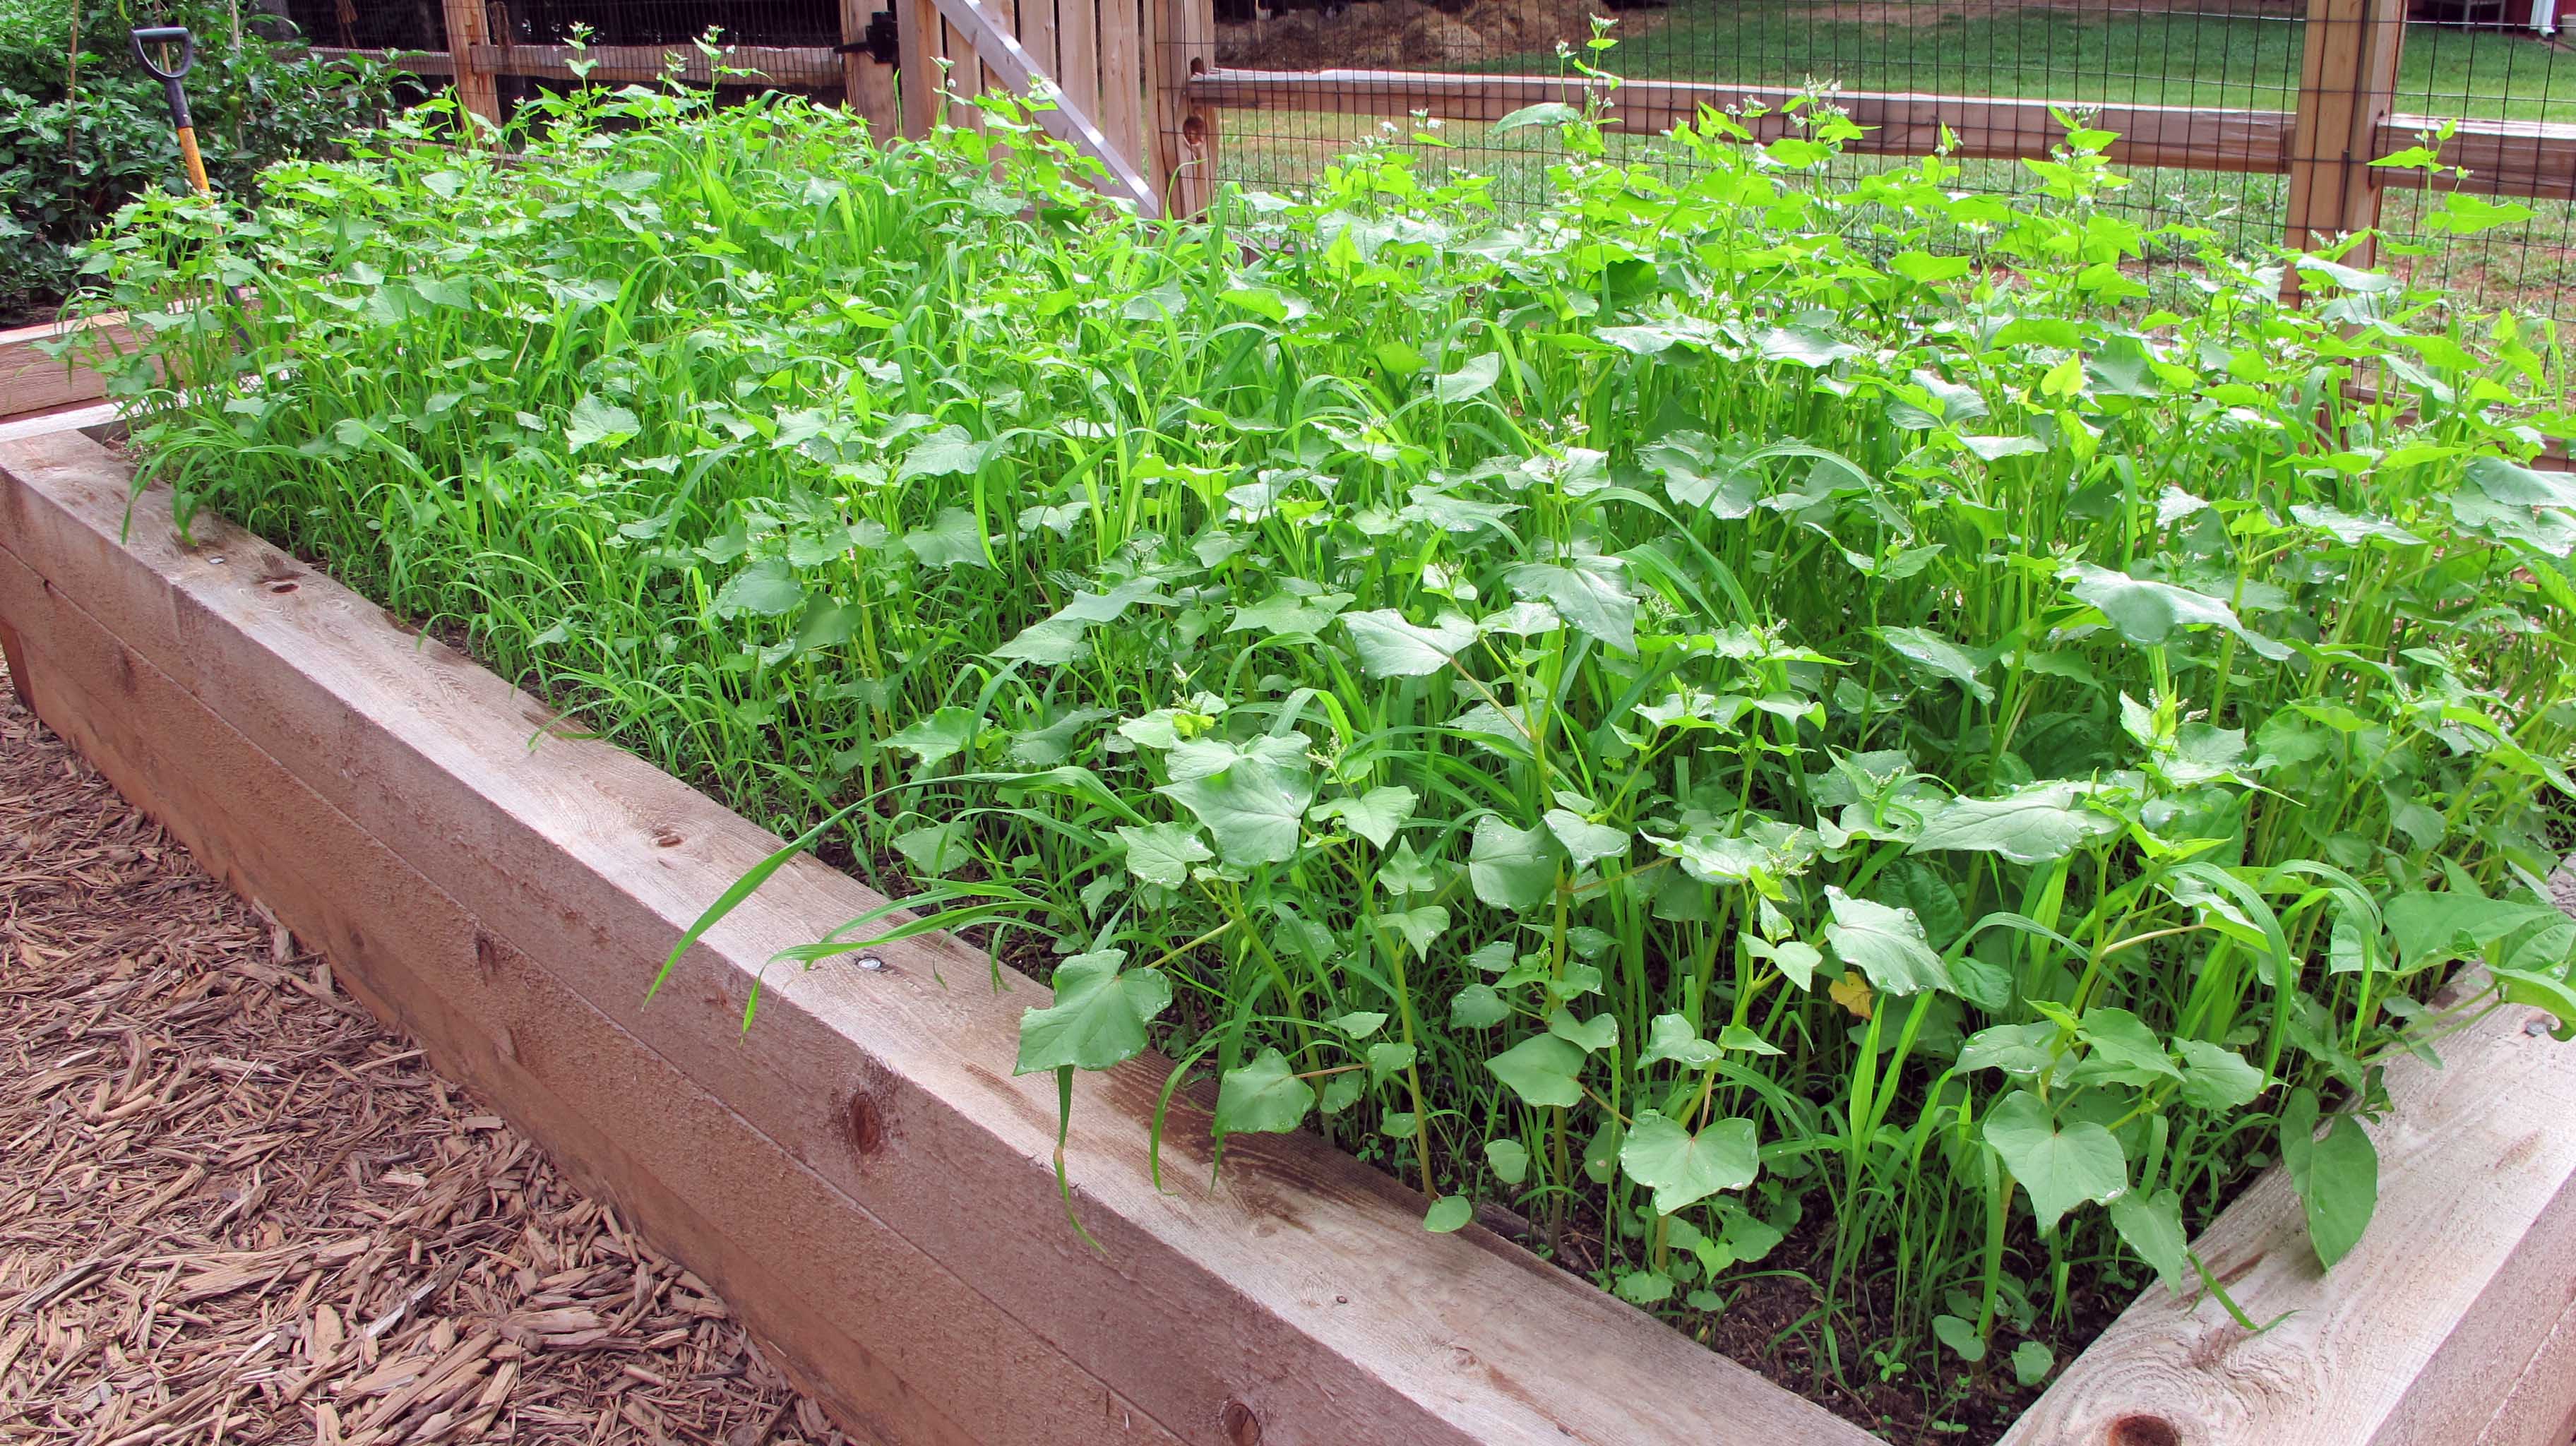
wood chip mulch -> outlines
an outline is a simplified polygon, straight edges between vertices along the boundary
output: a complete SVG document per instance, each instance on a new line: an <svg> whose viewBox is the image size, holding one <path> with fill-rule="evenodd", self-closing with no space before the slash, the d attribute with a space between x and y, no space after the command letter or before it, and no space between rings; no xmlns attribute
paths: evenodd
<svg viewBox="0 0 2576 1446"><path fill-rule="evenodd" d="M763 1359L705 1284L637 1239L613 1210L570 1187L541 1153L333 986L329 965L213 879L0 687L0 1442L114 1446L175 1442L414 1446L477 1441L755 1445L845 1440Z"/></svg>

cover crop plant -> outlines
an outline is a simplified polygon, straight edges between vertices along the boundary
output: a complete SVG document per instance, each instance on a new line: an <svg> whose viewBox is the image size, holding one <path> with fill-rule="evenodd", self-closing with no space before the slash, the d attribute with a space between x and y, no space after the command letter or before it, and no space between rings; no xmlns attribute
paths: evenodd
<svg viewBox="0 0 2576 1446"><path fill-rule="evenodd" d="M1820 1374L2034 1384L2080 1290L2197 1276L2186 1238L2250 1165L2286 1158L2327 1263L2353 1246L2373 1209L2381 1067L2511 1000L2576 1024L2566 976L2576 931L2539 889L2564 841L2576 480L2526 464L2569 420L2549 405L2549 337L2326 257L2191 259L2158 309L2137 274L2149 244L2193 254L2195 232L2142 233L2108 207L2107 136L2075 125L2026 198L1956 193L1943 158L1842 184L1823 174L1849 124L1818 105L1768 146L1711 111L1639 166L1611 162L1586 115L1547 107L1510 123L1562 126L1571 152L1547 209L1499 216L1474 180L1428 187L1396 140L1362 148L1302 197L1227 196L1204 223L1139 223L1080 190L1075 163L1002 102L927 143L875 148L851 118L782 99L726 110L640 88L534 104L516 158L434 146L436 115L347 162L272 170L257 218L152 196L92 261L187 390L132 376L147 474L317 559L402 613L445 628L610 734L1043 972L1053 951L1054 1002L1026 1015L1021 1070L1108 1069L1156 1046L1215 1087L1217 1132L1315 1130L1422 1187L1434 1231L1494 1204L1623 1296L1694 1326L1779 1268L1807 1272ZM2436 213L2466 231L2515 212L2459 197ZM871 917L797 957L823 960L884 928Z"/></svg>

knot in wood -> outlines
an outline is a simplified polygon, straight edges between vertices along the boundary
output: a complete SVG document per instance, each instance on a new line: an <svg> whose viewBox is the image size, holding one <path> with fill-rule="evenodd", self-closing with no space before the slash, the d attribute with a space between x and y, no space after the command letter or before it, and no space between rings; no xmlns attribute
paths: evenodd
<svg viewBox="0 0 2576 1446"><path fill-rule="evenodd" d="M1262 1428L1258 1418L1251 1408L1239 1399L1228 1399L1220 1410L1220 1424L1229 1446L1258 1446L1262 1438Z"/></svg>
<svg viewBox="0 0 2576 1446"><path fill-rule="evenodd" d="M2130 1414L2114 1422L2109 1433L2109 1446L2182 1446L2182 1436L2173 1424L2162 1417L2146 1414Z"/></svg>
<svg viewBox="0 0 2576 1446"><path fill-rule="evenodd" d="M862 1157L870 1156L881 1150L885 1142L885 1129L882 1111L872 1093L862 1090L852 1095L845 1112L845 1126L851 1146Z"/></svg>

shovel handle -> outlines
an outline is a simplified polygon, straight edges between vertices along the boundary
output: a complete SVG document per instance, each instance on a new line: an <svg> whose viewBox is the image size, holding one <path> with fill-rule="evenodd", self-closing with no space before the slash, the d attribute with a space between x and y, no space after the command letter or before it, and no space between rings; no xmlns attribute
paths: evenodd
<svg viewBox="0 0 2576 1446"><path fill-rule="evenodd" d="M162 82L188 177L194 189L201 195L210 194L210 185L196 138L182 79L191 70L195 54L192 32L183 27L145 27L131 30L130 37L134 55L146 71ZM162 69L148 47L173 43L181 49L174 69Z"/></svg>

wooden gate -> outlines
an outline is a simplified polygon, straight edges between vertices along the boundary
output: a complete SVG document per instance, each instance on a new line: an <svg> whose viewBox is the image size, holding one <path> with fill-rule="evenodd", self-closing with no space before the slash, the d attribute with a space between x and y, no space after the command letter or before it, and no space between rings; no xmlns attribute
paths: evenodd
<svg viewBox="0 0 2576 1446"><path fill-rule="evenodd" d="M880 135L922 137L943 117L942 90L965 101L992 89L1042 101L1033 117L1046 131L1100 162L1110 175L1105 190L1150 215L1191 213L1203 207L1214 186L1215 110L1190 100L1189 82L1213 68L1213 0L839 0L840 46L725 45L719 60L782 87L839 89ZM420 74L449 76L467 109L494 122L502 116L500 77L572 78L576 58L592 80L649 82L670 72L704 83L717 79L704 56L691 45L591 45L577 57L568 45L519 43L509 32L507 0L442 0L449 46L445 51L359 52L316 47L323 56L362 54ZM973 111L949 102L943 115L950 123L973 124Z"/></svg>

